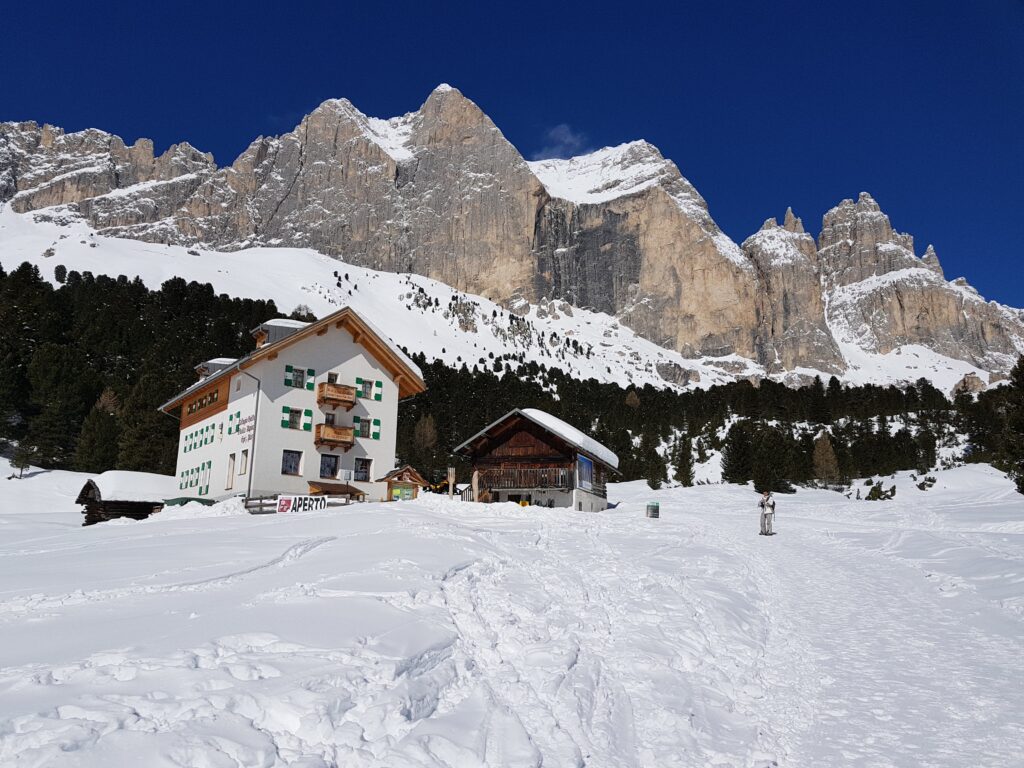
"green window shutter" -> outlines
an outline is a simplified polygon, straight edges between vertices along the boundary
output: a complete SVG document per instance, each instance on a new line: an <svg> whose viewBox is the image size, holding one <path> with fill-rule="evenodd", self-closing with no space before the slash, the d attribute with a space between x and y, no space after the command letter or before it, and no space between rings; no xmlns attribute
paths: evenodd
<svg viewBox="0 0 1024 768"><path fill-rule="evenodd" d="M356 377L355 381L356 385L356 389L357 397L359 398L363 397L362 391L362 387L363 379L360 377Z"/></svg>
<svg viewBox="0 0 1024 768"><path fill-rule="evenodd" d="M233 427L234 415L229 413L229 417L227 433L230 436L233 432Z"/></svg>
<svg viewBox="0 0 1024 768"><path fill-rule="evenodd" d="M312 425L313 413L311 409L305 409L303 413L303 418L302 427L304 431L312 431Z"/></svg>
<svg viewBox="0 0 1024 768"><path fill-rule="evenodd" d="M281 424L282 428L289 428L289 420L290 408L287 406L282 406L282 417Z"/></svg>
<svg viewBox="0 0 1024 768"><path fill-rule="evenodd" d="M289 387L293 386L293 366L289 365L285 366L284 384Z"/></svg>
<svg viewBox="0 0 1024 768"><path fill-rule="evenodd" d="M375 391L374 398L377 402L382 400L382 381L375 381Z"/></svg>
<svg viewBox="0 0 1024 768"><path fill-rule="evenodd" d="M379 419L372 419L372 439L379 440L380 438L380 423L381 423Z"/></svg>
<svg viewBox="0 0 1024 768"><path fill-rule="evenodd" d="M314 369L307 369L306 389L310 391L314 390L314 381L316 373Z"/></svg>
<svg viewBox="0 0 1024 768"><path fill-rule="evenodd" d="M360 423L360 417L358 416L353 416L353 422L356 426L357 425Z"/></svg>

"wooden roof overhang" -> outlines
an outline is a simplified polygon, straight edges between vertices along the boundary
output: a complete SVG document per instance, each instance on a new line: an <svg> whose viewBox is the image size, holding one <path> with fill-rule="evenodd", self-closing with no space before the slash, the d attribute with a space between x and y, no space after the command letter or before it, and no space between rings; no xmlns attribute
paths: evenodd
<svg viewBox="0 0 1024 768"><path fill-rule="evenodd" d="M283 349L301 340L314 336L323 336L332 329L344 329L349 332L355 342L369 351L385 368L392 376L399 389L399 398L403 399L426 391L425 383L419 374L398 354L356 313L350 308L346 307L313 323L278 341L258 348L232 365L227 367L196 383L159 407L161 411L167 412L182 405L185 400L199 392L204 391L213 383L222 377L251 367L261 360L274 360Z"/></svg>
<svg viewBox="0 0 1024 768"><path fill-rule="evenodd" d="M348 495L354 497L361 498L366 496L365 492L347 483L332 483L313 481L308 481L309 495Z"/></svg>

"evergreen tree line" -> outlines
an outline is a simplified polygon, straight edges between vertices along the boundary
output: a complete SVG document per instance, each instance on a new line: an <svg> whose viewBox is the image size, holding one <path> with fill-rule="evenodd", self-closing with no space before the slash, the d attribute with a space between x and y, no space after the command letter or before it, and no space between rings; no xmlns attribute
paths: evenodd
<svg viewBox="0 0 1024 768"><path fill-rule="evenodd" d="M693 461L704 461L711 450L723 450L723 469L728 480L779 489L812 481L832 482L934 466L938 441L958 430L968 435L967 460L989 462L1014 476L1024 493L1024 362L1016 365L1009 385L951 402L924 378L905 387L867 385L844 388L835 377L796 390L773 381L743 381L682 393L647 386L625 390L616 385L577 379L534 362L453 368L409 350L423 370L428 389L399 407L398 460L415 465L430 479L442 479L453 462L464 480L468 469L450 455L452 448L515 407L539 407L588 432L619 455L622 478L693 483ZM25 263L8 274L0 267L0 437L18 442L19 460L39 466L97 472L113 468L173 474L179 424L155 408L195 381L194 366L215 356L241 357L255 347L249 329L280 314L273 302L217 296L211 286L175 278L150 291L140 281L56 269L56 288L34 267Z"/></svg>
<svg viewBox="0 0 1024 768"><path fill-rule="evenodd" d="M273 302L231 298L215 294L211 286L174 278L164 283L159 290L150 290L138 279L116 278L69 271L59 264L55 270L56 288L43 278L37 267L25 263L8 274L0 267L0 437L18 442L14 457L16 466L32 465L97 472L113 468L174 474L179 423L155 408L196 380L194 365L216 356L240 356L254 348L249 330L268 318L280 316Z"/></svg>

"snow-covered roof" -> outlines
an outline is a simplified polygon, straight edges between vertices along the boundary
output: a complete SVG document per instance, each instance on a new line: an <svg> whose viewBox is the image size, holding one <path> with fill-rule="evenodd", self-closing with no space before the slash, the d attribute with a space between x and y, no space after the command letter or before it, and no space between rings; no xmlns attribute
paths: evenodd
<svg viewBox="0 0 1024 768"><path fill-rule="evenodd" d="M457 453L493 428L517 414L522 416L560 438L581 452L589 455L614 469L618 469L618 458L615 453L578 429L564 421L546 412L532 408L514 409L483 429L455 448L453 452Z"/></svg>
<svg viewBox="0 0 1024 768"><path fill-rule="evenodd" d="M178 478L171 476L140 472L113 470L103 473L89 480L80 495L78 503L82 503L91 483L98 491L98 501L108 502L113 501L153 503L161 503L167 500L181 495Z"/></svg>
<svg viewBox="0 0 1024 768"><path fill-rule="evenodd" d="M265 325L275 327L301 329L306 327L311 323L287 318L275 318L266 321L261 325Z"/></svg>
<svg viewBox="0 0 1024 768"><path fill-rule="evenodd" d="M562 420L539 409L527 408L520 409L520 413L579 449L599 459L608 465L617 469L618 465L618 459L616 454L586 434Z"/></svg>

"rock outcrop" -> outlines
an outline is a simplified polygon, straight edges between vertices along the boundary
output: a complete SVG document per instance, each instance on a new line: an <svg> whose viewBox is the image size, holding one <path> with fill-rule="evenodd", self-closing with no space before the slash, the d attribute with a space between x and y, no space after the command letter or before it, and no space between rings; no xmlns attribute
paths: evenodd
<svg viewBox="0 0 1024 768"><path fill-rule="evenodd" d="M946 282L933 248L926 253L927 261L914 256L912 236L893 231L888 218L869 194L863 192L856 203L847 199L825 214L818 244L818 256L828 309L827 322L837 340L868 352L887 353L905 344L921 345L948 357L964 360L986 370L1004 370L1010 367L1024 348L1024 325L1020 312L983 299L964 281Z"/></svg>
<svg viewBox="0 0 1024 768"><path fill-rule="evenodd" d="M882 353L913 343L996 373L1008 370L1024 345L1022 313L984 300L964 281L947 282L933 248L915 257L912 237L896 232L870 195L844 201L826 214L817 243L790 209L780 226L773 218L739 247L719 229L700 194L656 148L641 140L566 160L526 161L485 114L456 89L440 85L417 111L387 121L366 116L345 99L325 101L288 134L258 138L229 166L217 169L211 156L180 143L157 157L147 139L131 145L98 129L71 133L33 123L0 123L0 200L18 211L54 217L81 216L106 235L232 250L255 245L309 247L358 265L399 272L415 272L508 304L553 298L613 314L644 337L691 357L736 355L759 362L767 372L841 373L849 363L845 349Z"/></svg>
<svg viewBox="0 0 1024 768"><path fill-rule="evenodd" d="M845 368L845 362L826 321L816 247L813 237L805 232L801 220L788 208L783 225L779 226L774 218L767 220L759 231L743 242L743 249L757 270L761 287L758 296L758 360L771 374L799 367L810 367L824 372L839 373Z"/></svg>
<svg viewBox="0 0 1024 768"><path fill-rule="evenodd" d="M160 214L155 211L129 211L149 189L159 211L171 212L186 201L215 167L212 155L202 153L186 143L176 144L157 158L151 140L143 139L128 147L119 137L94 129L69 134L56 127L26 122L0 124L0 200L9 200L13 209L22 212L53 206L77 205L87 217L92 210L123 210L122 217L134 222L140 219L154 221ZM104 230L109 225L101 217L92 221ZM129 188L137 191L123 195Z"/></svg>

